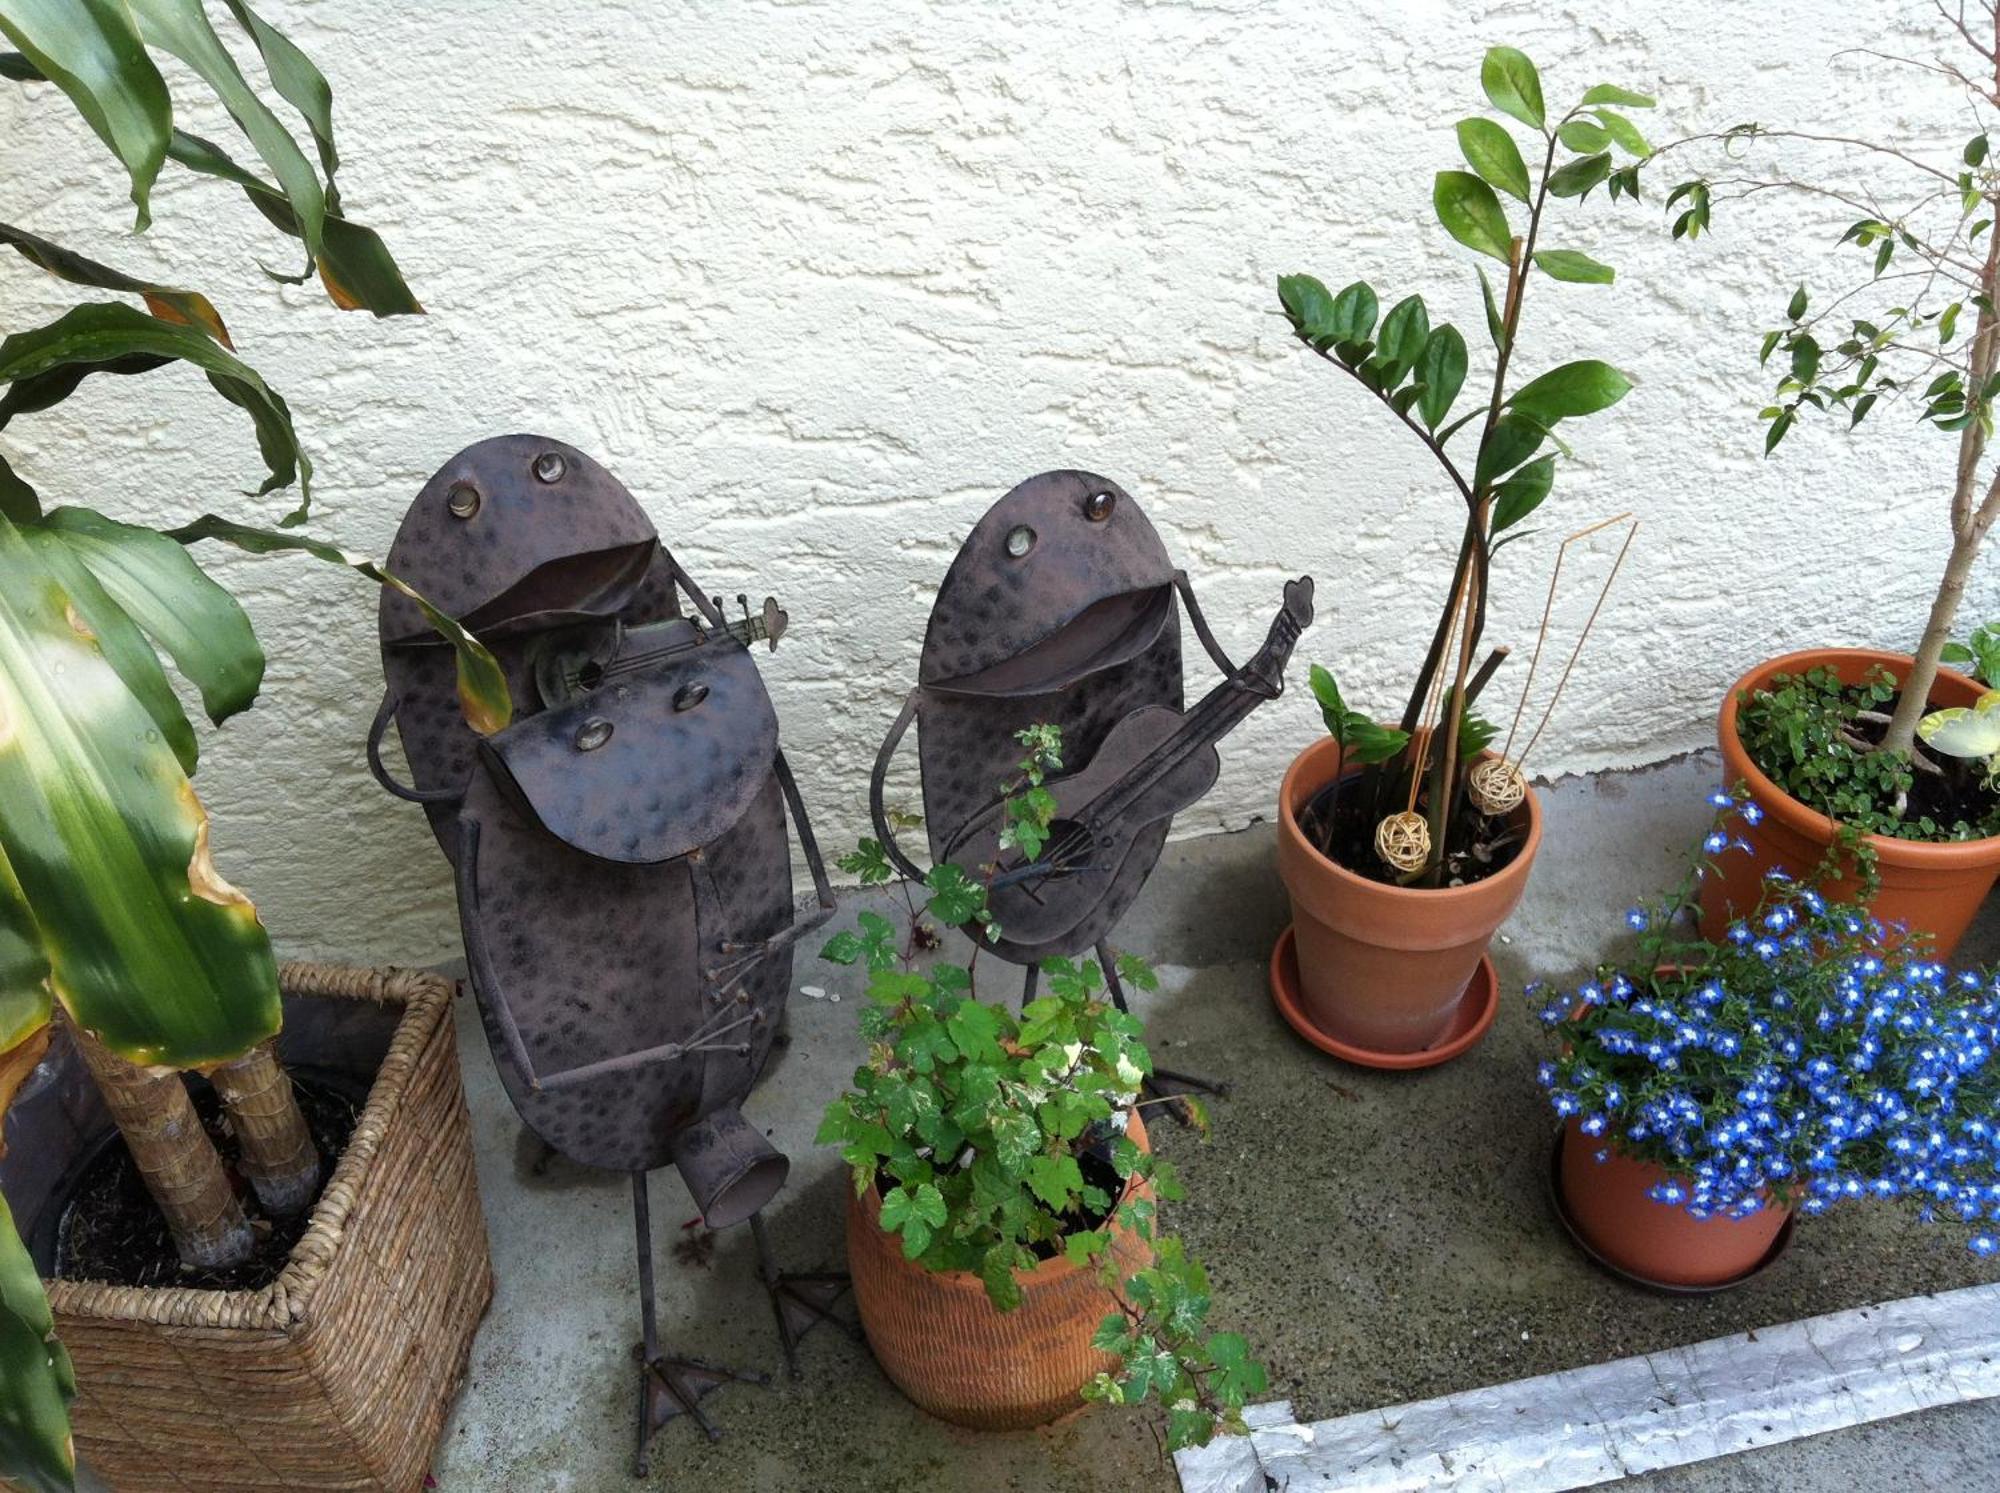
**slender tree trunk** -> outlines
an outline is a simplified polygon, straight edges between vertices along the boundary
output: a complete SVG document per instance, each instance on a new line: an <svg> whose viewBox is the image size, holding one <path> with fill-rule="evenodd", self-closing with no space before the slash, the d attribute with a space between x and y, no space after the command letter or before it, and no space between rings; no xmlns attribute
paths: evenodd
<svg viewBox="0 0 2000 1493"><path fill-rule="evenodd" d="M1909 674L1904 680L1898 704L1878 750L1906 754L1913 750L1917 725L1929 708L1929 698L1940 664L1941 652L1950 638L1971 568L1980 548L1981 534L1964 532L1955 535L1951 554L1934 601Z"/></svg>
<svg viewBox="0 0 2000 1493"><path fill-rule="evenodd" d="M198 1268L223 1268L247 1258L254 1243L252 1232L219 1156L196 1115L183 1080L178 1073L154 1073L119 1058L73 1022L69 1029L149 1190L167 1222L182 1262Z"/></svg>
<svg viewBox="0 0 2000 1493"><path fill-rule="evenodd" d="M228 1111L241 1148L241 1166L267 1213L280 1217L298 1213L310 1205L316 1196L321 1160L296 1099L291 1080L277 1058L273 1042L263 1043L241 1058L209 1074Z"/></svg>

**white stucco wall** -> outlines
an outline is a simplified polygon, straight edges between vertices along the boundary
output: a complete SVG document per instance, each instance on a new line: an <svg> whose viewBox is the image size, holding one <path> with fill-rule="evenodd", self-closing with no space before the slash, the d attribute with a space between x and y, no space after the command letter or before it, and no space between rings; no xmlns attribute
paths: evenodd
<svg viewBox="0 0 2000 1493"><path fill-rule="evenodd" d="M1392 713L1442 596L1459 510L1410 437L1353 384L1301 354L1275 307L1273 277L1293 269L1423 293L1483 347L1472 261L1431 219L1430 175L1458 162L1451 125L1482 106L1476 64L1488 43L1513 42L1539 60L1552 101L1607 79L1660 94L1653 137L1758 118L1955 148L1970 128L1951 93L1838 50L1934 54L1943 36L1922 0L1325 3L1313 0L1018 3L433 0L270 0L262 9L310 50L335 81L348 210L386 234L430 316L379 323L261 280L252 258L289 268L295 256L229 187L168 171L151 235L133 241L116 171L58 97L0 93L0 215L135 270L210 291L247 355L286 396L318 468L318 530L379 554L420 481L449 453L489 433L538 429L594 452L635 490L683 561L715 590L779 594L795 633L764 667L824 842L837 850L862 830L867 764L912 675L932 588L971 521L1015 480L1056 465L1098 469L1140 497L1238 652L1260 638L1287 572L1317 575L1322 618L1299 650L1297 687L1229 740L1221 784L1178 831L1233 828L1267 813L1285 760L1320 729L1301 677L1310 658L1334 663L1355 700ZM1802 272L1831 284L1824 219L1728 208L1712 243L1670 246L1658 209L1664 170L1644 204L1564 210L1550 240L1615 262L1616 287L1534 286L1522 348L1529 366L1604 355L1643 382L1619 412L1581 424L1543 527L1558 532L1630 507L1645 523L1617 597L1531 767L1542 773L1638 763L1703 743L1724 685L1756 657L1817 640L1908 645L1944 552L1948 444L1895 418L1854 446L1829 427L1796 436L1780 463L1761 462L1754 343ZM409 961L447 957L455 943L446 873L417 812L375 790L359 747L379 689L369 588L300 558L218 564L252 610L272 660L259 708L209 737L200 780L224 871L254 894L287 951ZM275 518L293 499L242 499L259 472L247 424L185 371L95 383L58 412L19 420L3 439L47 497L153 522L209 509ZM1491 636L1523 645L1494 699L1510 707L1554 549L1545 537L1503 557ZM12 262L0 280L0 324L17 329L61 308L67 290Z"/></svg>

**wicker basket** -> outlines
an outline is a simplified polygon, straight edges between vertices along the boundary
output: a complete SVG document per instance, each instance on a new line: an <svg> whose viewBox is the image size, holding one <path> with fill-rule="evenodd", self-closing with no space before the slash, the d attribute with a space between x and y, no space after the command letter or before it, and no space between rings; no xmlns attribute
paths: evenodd
<svg viewBox="0 0 2000 1493"><path fill-rule="evenodd" d="M247 1493L251 1490L369 1490L405 1493L421 1488L493 1284L454 1039L451 980L437 975L292 963L280 970L288 1017L280 1051L289 1063L337 1060L376 1067L364 1109L299 1242L278 1279L258 1292L136 1288L58 1280L47 1283L58 1333L75 1359L79 1389L72 1416L80 1458L117 1493Z"/></svg>

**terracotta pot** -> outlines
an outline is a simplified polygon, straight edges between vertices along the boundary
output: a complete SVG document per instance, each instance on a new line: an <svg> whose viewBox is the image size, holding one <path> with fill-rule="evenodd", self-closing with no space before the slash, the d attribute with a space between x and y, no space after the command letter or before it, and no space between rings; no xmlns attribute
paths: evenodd
<svg viewBox="0 0 2000 1493"><path fill-rule="evenodd" d="M1681 1207L1656 1201L1647 1192L1670 1175L1663 1167L1626 1156L1605 1140L1584 1135L1573 1117L1563 1130L1558 1178L1569 1225L1598 1257L1624 1273L1655 1284L1682 1289L1716 1288L1750 1275L1771 1255L1791 1212L1772 1203L1746 1218L1695 1218ZM1594 1159L1599 1150L1609 1150L1603 1163Z"/></svg>
<svg viewBox="0 0 2000 1493"><path fill-rule="evenodd" d="M1734 851L1719 858L1720 872L1706 875L1701 896L1703 937L1721 937L1730 918L1753 910L1761 898L1764 872L1776 866L1797 877L1812 873L1835 841L1834 821L1786 794L1750 759L1737 733L1738 712L1744 693L1766 688L1776 675L1830 666L1845 683L1858 683L1873 667L1886 667L1900 681L1912 665L1909 655L1862 649L1812 649L1765 661L1738 680L1723 701L1718 730L1725 784L1744 782L1766 815L1759 825L1740 828L1752 851ZM1881 887L1871 907L1876 918L1934 936L1939 958L1948 958L2000 873L2000 837L1953 843L1928 843L1870 835L1865 838L1879 856ZM1982 686L1958 672L1940 668L1930 697L1935 708L1973 704L1984 692ZM1826 886L1834 897L1857 894L1857 884L1847 877Z"/></svg>
<svg viewBox="0 0 2000 1493"><path fill-rule="evenodd" d="M1496 874L1469 886L1441 889L1407 888L1376 882L1336 864L1307 840L1296 819L1316 794L1341 774L1341 749L1330 736L1319 739L1294 760L1280 788L1277 864L1292 903L1302 1003L1309 1019L1339 1041L1376 1053L1413 1053L1427 1048L1446 1031L1496 929L1512 912L1525 889L1541 835L1541 810L1532 788L1512 819L1526 834L1511 861Z"/></svg>
<svg viewBox="0 0 2000 1493"><path fill-rule="evenodd" d="M1092 1347L1091 1338L1117 1301L1098 1279L1096 1264L1082 1269L1060 1255L1016 1276L1023 1297L1017 1309L1003 1313L993 1306L978 1275L965 1271L933 1272L903 1257L900 1237L880 1228L880 1197L873 1186L858 1198L851 1194L846 1226L849 1264L858 1312L871 1348L885 1373L914 1404L944 1420L982 1430L1020 1429L1040 1425L1081 1407L1080 1390L1100 1372L1115 1370L1117 1359ZM1148 1265L1151 1253L1131 1231L1115 1230L1112 1247L1126 1275ZM1128 1133L1141 1148L1148 1148L1144 1126L1134 1113Z"/></svg>

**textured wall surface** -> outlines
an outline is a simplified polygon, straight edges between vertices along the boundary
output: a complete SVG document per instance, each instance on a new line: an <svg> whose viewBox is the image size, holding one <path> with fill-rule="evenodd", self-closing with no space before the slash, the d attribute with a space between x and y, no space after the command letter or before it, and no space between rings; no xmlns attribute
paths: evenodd
<svg viewBox="0 0 2000 1493"><path fill-rule="evenodd" d="M1413 440L1354 384L1300 352L1275 307L1273 277L1296 269L1425 296L1483 348L1472 260L1430 217L1431 172L1458 163L1451 125L1477 109L1483 47L1510 41L1539 61L1552 103L1601 80L1658 92L1655 139L1755 118L1957 152L1967 115L1951 92L1843 49L1935 56L1943 32L1919 0L1637 0L1624 4L1193 0L1029 4L450 0L270 0L263 10L311 50L334 81L349 211L384 231L430 315L379 323L261 279L253 260L289 268L295 254L225 185L170 174L149 236L133 240L114 168L58 97L0 93L0 215L133 270L210 291L248 356L289 399L319 471L318 530L379 554L416 486L450 452L493 432L538 429L593 451L635 490L683 561L715 591L779 594L795 631L765 668L824 841L838 849L862 828L867 763L913 672L932 588L969 525L1010 484L1045 467L1082 466L1114 477L1144 502L1234 650L1260 638L1288 571L1317 575L1322 617L1298 655L1335 664L1355 701L1393 713L1442 598L1460 510ZM1703 743L1725 684L1758 657L1816 640L1910 646L1946 548L1947 443L1896 416L1856 445L1829 427L1795 435L1780 461L1761 462L1755 342L1800 277L1828 287L1855 262L1823 247L1846 220L1756 204L1720 209L1714 239L1675 247L1661 229L1662 165L1645 202L1566 207L1548 240L1616 263L1615 287L1535 285L1520 352L1530 366L1603 355L1641 381L1620 411L1582 424L1537 538L1510 548L1499 567L1491 637L1521 645L1494 698L1511 709L1559 534L1629 507L1645 524L1613 604L1530 768L1543 773L1637 763ZM216 814L216 855L292 952L429 961L455 948L448 879L417 812L374 789L359 749L380 686L366 585L297 558L217 563L251 608L272 660L261 704L209 740L199 786ZM46 496L152 522L259 509L248 424L182 369L134 382L100 379L57 412L18 420L4 439ZM1177 830L1236 827L1268 812L1283 765L1320 727L1301 686L1230 739L1220 786ZM12 263L0 281L0 326L23 327L65 305L64 288ZM1595 586L1580 564L1551 645L1565 648ZM1974 582L1975 611L1999 601L1990 566Z"/></svg>

